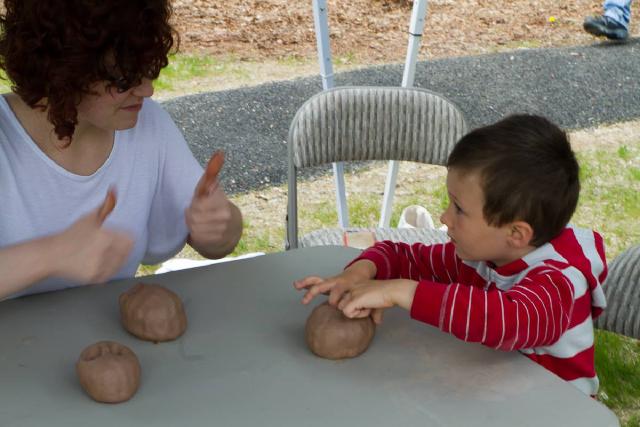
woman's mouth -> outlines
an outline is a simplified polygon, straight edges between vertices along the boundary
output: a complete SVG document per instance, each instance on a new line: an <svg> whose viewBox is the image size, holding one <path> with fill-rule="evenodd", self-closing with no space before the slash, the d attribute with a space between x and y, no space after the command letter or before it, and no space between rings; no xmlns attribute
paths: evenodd
<svg viewBox="0 0 640 427"><path fill-rule="evenodd" d="M142 107L142 103L138 104L134 104L129 106L123 107L122 108L123 110L131 112L136 112L140 111Z"/></svg>

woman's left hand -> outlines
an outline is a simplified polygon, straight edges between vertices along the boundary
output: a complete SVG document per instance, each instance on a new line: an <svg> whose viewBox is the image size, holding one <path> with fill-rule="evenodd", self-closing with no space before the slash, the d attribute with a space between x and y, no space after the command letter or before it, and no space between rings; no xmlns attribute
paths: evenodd
<svg viewBox="0 0 640 427"><path fill-rule="evenodd" d="M229 201L219 184L217 177L224 161L223 152L217 151L211 158L203 175L197 185L190 205L185 212L185 219L190 233L188 243L202 255L208 258L218 258L226 255L233 250L240 238L242 230L242 221L239 209Z"/></svg>

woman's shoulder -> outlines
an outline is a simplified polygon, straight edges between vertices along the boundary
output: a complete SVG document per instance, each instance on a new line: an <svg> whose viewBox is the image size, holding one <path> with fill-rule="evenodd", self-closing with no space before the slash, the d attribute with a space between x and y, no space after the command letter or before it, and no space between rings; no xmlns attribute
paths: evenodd
<svg viewBox="0 0 640 427"><path fill-rule="evenodd" d="M16 93L9 92L9 93L0 94L0 114L3 119L14 122L21 118L24 122L24 114L21 112L25 109L24 104Z"/></svg>
<svg viewBox="0 0 640 427"><path fill-rule="evenodd" d="M138 120L136 124L133 128L122 131L119 137L121 140L130 142L122 145L129 147L129 149L147 153L151 152L159 154L159 159L170 157L188 148L187 144L181 130L177 126L167 111L157 102L148 98L144 100L143 106L139 113Z"/></svg>
<svg viewBox="0 0 640 427"><path fill-rule="evenodd" d="M169 113L157 102L148 98L144 100L143 106L139 114L138 121L135 127L130 130L130 135L135 138L146 137L151 137L155 140L155 144L162 141L170 141L176 138L182 139L182 135Z"/></svg>
<svg viewBox="0 0 640 427"><path fill-rule="evenodd" d="M143 103L143 106L140 113L140 121L146 121L169 122L172 124L174 124L173 120L165 109L156 101L150 98L146 98Z"/></svg>

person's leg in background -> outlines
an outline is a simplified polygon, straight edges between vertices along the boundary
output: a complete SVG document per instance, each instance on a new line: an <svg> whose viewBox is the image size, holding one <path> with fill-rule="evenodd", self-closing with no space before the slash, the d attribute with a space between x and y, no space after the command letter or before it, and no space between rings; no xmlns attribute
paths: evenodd
<svg viewBox="0 0 640 427"><path fill-rule="evenodd" d="M632 0L606 0L603 5L604 12L602 16L588 17L585 20L583 26L585 30L591 34L598 36L603 36L613 40L624 40L628 38L628 31L631 14L630 8Z"/></svg>

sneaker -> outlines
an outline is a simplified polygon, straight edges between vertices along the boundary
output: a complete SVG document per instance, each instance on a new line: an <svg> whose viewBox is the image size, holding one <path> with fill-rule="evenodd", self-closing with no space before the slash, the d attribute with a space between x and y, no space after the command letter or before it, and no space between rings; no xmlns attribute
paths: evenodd
<svg viewBox="0 0 640 427"><path fill-rule="evenodd" d="M584 22L583 25L584 30L593 35L598 36L604 36L612 40L624 40L628 38L628 30L621 24L606 16L597 16L593 17L587 17Z"/></svg>

